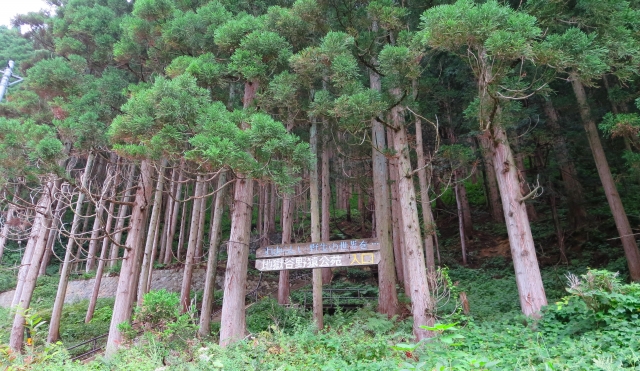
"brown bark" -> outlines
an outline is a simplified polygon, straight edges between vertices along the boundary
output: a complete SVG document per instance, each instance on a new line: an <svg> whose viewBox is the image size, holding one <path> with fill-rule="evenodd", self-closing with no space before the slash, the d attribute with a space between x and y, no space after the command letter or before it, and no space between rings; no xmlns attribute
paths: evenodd
<svg viewBox="0 0 640 371"><path fill-rule="evenodd" d="M389 178L391 182L391 215L393 243L394 254L396 273L398 281L402 284L406 295L410 297L411 293L409 285L408 277L405 273L405 249L404 234L402 230L403 223L402 218L401 205L399 201L398 180L398 161L396 157L389 158ZM387 130L387 140L392 146L394 142L394 132L391 130Z"/></svg>
<svg viewBox="0 0 640 371"><path fill-rule="evenodd" d="M547 304L546 297L538 265L533 239L525 205L523 201L516 166L504 128L492 126L484 132L481 138L481 142L484 151L491 154L494 172L498 176L497 181L499 187L511 250L522 311L526 316L537 316L542 306Z"/></svg>
<svg viewBox="0 0 640 371"><path fill-rule="evenodd" d="M200 319L198 332L200 336L206 336L210 334L210 325L213 303L218 261L218 246L220 241L221 231L221 222L224 211L224 207L223 203L227 189L226 185L227 175L224 170L218 177L217 190L214 203L212 207L214 211L214 215L210 222L210 231L209 235L210 239L209 252L204 289L203 294Z"/></svg>
<svg viewBox="0 0 640 371"><path fill-rule="evenodd" d="M203 198L201 202L200 212L198 222L198 231L196 243L196 250L194 258L194 264L196 265L200 263L204 255L203 251L204 237L205 224L206 218L207 200L204 196L207 192L207 184L205 184L202 190Z"/></svg>
<svg viewBox="0 0 640 371"><path fill-rule="evenodd" d="M502 223L504 220L503 212L500 201L501 197L496 179L497 179L497 174L495 173L491 149L488 150L481 146L481 150L484 167L487 195L487 200L492 218L496 222ZM482 141L481 135L477 138Z"/></svg>
<svg viewBox="0 0 640 371"><path fill-rule="evenodd" d="M173 203L171 219L166 240L166 244L167 244L163 261L164 264L170 264L173 256L173 242L175 235L180 206L182 203L180 202L182 195L182 184L184 176L182 169L180 169L174 195L174 199L171 199L168 201ZM181 167L183 164L181 162Z"/></svg>
<svg viewBox="0 0 640 371"><path fill-rule="evenodd" d="M427 171L427 164L424 152L422 133L421 118L416 118L415 127L416 125L416 149L417 155L418 177L420 188L420 196L424 230L425 236L424 242L426 258L426 263L427 271L432 274L435 273L436 268L435 265L434 242L433 238L436 233L436 225L433 216L428 192Z"/></svg>
<svg viewBox="0 0 640 371"><path fill-rule="evenodd" d="M142 160L140 167L140 179L133 202L132 211L127 238L125 242L125 251L122 261L122 265L118 281L118 285L115 296L115 300L106 347L106 356L111 358L123 340L122 334L118 329L119 324L130 320L133 301L137 286L133 284L138 282L134 276L136 269L135 265L140 262L138 258L141 254L143 250L142 243L144 236L144 229L148 215L148 208L153 188L151 176L151 167L146 160Z"/></svg>
<svg viewBox="0 0 640 371"><path fill-rule="evenodd" d="M244 337L246 320L245 315L245 300L248 252L252 214L253 196L253 179L239 173L236 181L231 231L228 247L228 256L224 287L223 305L221 318L220 345L225 346ZM245 110L253 104L259 84L258 79L245 83L244 99L243 103ZM247 123L242 123L242 130L247 129Z"/></svg>
<svg viewBox="0 0 640 371"><path fill-rule="evenodd" d="M319 191L319 184L317 163L318 155L318 139L317 124L314 119L311 125L310 134L310 147L313 157L313 161L309 171L311 223L311 242L321 242L320 216ZM312 270L313 306L313 319L319 331L323 328L323 311L322 288L323 281L322 278L322 271L319 267Z"/></svg>
<svg viewBox="0 0 640 371"><path fill-rule="evenodd" d="M413 333L417 341L433 336L431 332L424 329L420 326L433 326L434 322L433 311L433 305L429 291L427 280L423 243L421 235L417 207L417 200L412 175L413 171L411 166L408 140L403 116L404 106L396 105L391 111L391 118L396 130L393 136L394 149L396 153L397 169L398 194L402 217L402 230L405 241L404 247L405 261L405 280L409 281L410 295L412 303L413 327ZM399 97L399 89L392 93Z"/></svg>
<svg viewBox="0 0 640 371"><path fill-rule="evenodd" d="M282 212L282 243L287 244L292 242L293 217L294 203L293 195L285 194L283 199ZM290 289L289 272L287 269L279 272L278 299L278 303L282 305L289 304Z"/></svg>
<svg viewBox="0 0 640 371"><path fill-rule="evenodd" d="M553 146L555 156L561 175L565 192L569 205L569 216L574 229L581 229L586 224L587 214L584 205L584 199L583 192L574 163L571 159L564 135L562 135L557 112L550 100L545 100L544 107L545 113L548 119L547 123L554 137Z"/></svg>
<svg viewBox="0 0 640 371"><path fill-rule="evenodd" d="M196 200L192 200L191 202L185 200L182 204L182 212L181 221L178 240L176 255L177 260L180 261L182 260L182 253L186 237L185 235L187 226L190 221L189 217L190 215L190 210L193 206ZM186 194L189 195L189 187L187 186Z"/></svg>
<svg viewBox="0 0 640 371"><path fill-rule="evenodd" d="M398 310L398 302L396 284L396 263L394 257L394 248L391 233L391 212L389 182L389 171L386 157L383 152L387 149L385 126L375 118L371 120L372 130L372 137L373 199L375 210L374 218L376 235L379 241L381 258L378 267L378 280L379 290L378 311L390 317L396 314ZM381 91L380 75L370 70L370 88L376 91Z"/></svg>
<svg viewBox="0 0 640 371"><path fill-rule="evenodd" d="M579 110L595 162L598 173L617 228L627 261L631 278L634 281L640 281L640 255L635 238L616 187L600 140L595 122L592 118L583 84L575 73L571 73L570 78L575 95L578 102Z"/></svg>
<svg viewBox="0 0 640 371"><path fill-rule="evenodd" d="M79 254L72 258L73 249L78 232L80 220L80 216L85 196L82 190L79 194L66 251L64 261L60 271L60 278L49 325L49 330L47 338L47 343L53 343L59 339L59 329L68 283L70 265L79 259ZM88 157L84 172L82 176L81 185L83 190L87 188L89 178L92 170L95 157L95 153L91 151Z"/></svg>
<svg viewBox="0 0 640 371"><path fill-rule="evenodd" d="M205 184L202 176L198 175L194 192L194 197L188 244L185 260L185 264L180 296L181 308L181 312L184 313L188 311L190 302L190 291L192 278L192 274L194 266L194 259L196 252L196 248L199 232L202 227L200 224L200 216L204 201L203 195L205 192Z"/></svg>
<svg viewBox="0 0 640 371"><path fill-rule="evenodd" d="M331 239L330 232L330 205L331 199L330 176L330 166L329 161L330 155L329 140L329 136L325 134L323 137L323 141L321 159L321 237L321 241L328 241ZM331 283L333 277L332 268L322 268L322 284L325 285Z"/></svg>

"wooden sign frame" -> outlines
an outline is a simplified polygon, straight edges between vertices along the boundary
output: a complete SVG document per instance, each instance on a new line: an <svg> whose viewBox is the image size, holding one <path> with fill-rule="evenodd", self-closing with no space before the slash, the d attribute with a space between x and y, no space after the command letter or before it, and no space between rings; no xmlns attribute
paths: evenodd
<svg viewBox="0 0 640 371"><path fill-rule="evenodd" d="M370 238L368 239L359 239L303 243L289 244L271 245L257 249L256 256L258 259L265 258L269 258L323 254L355 253L366 251L376 251L381 249L378 238Z"/></svg>
<svg viewBox="0 0 640 371"><path fill-rule="evenodd" d="M332 267L342 267L370 265L375 265L380 263L380 251L365 251L356 253L344 254L330 254L290 257L284 257L265 259L260 259L256 260L256 269L263 271L274 271L303 269L310 269Z"/></svg>

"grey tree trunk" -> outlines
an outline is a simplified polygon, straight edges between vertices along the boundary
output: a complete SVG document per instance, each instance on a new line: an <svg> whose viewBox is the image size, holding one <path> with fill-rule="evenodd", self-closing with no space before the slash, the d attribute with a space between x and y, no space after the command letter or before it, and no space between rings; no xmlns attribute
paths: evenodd
<svg viewBox="0 0 640 371"><path fill-rule="evenodd" d="M210 334L210 327L211 315L213 304L216 274L218 262L217 258L218 254L218 246L220 241L221 231L221 223L224 210L223 203L227 189L226 185L227 175L223 170L218 177L217 190L213 207L214 211L213 217L210 223L210 241L205 282L202 301L201 313L198 332L200 336L206 336Z"/></svg>
<svg viewBox="0 0 640 371"><path fill-rule="evenodd" d="M125 187L124 195L122 200L123 204L119 206L116 224L114 230L116 231L113 236L113 242L110 249L109 258L109 267L113 268L117 261L120 249L119 245L121 241L124 227L129 209L128 203L131 202L131 198L133 190L132 188L135 175L135 166L131 164L130 170Z"/></svg>
<svg viewBox="0 0 640 371"><path fill-rule="evenodd" d="M390 317L398 313L398 302L396 284L396 265L394 257L394 249L391 234L391 211L389 187L389 172L387 164L387 159L383 152L387 149L385 128L382 123L375 119L371 119L372 131L373 200L375 209L375 232L380 244L381 259L378 265L378 278L379 290L378 311ZM370 70L370 88L376 91L381 91L380 75Z"/></svg>
<svg viewBox="0 0 640 371"><path fill-rule="evenodd" d="M138 305L141 305L143 296L149 291L149 284L154 261L153 256L153 251L155 247L157 239L162 203L162 197L165 179L164 173L167 165L167 160L163 158L157 172L158 179L156 183L153 205L144 250L138 289Z"/></svg>
<svg viewBox="0 0 640 371"><path fill-rule="evenodd" d="M600 140L595 122L592 118L583 85L576 74L572 73L570 76L571 83L578 102L579 110L595 162L598 173L618 231L625 254L631 278L634 281L640 281L640 256L634 234L631 228L613 178Z"/></svg>
<svg viewBox="0 0 640 371"><path fill-rule="evenodd" d="M194 263L194 259L198 240L199 230L202 226L200 224L200 216L204 201L203 195L204 193L205 184L202 176L198 175L195 187L192 213L188 244L185 260L185 264L180 296L181 310L183 313L188 311L190 302L190 292Z"/></svg>
<svg viewBox="0 0 640 371"><path fill-rule="evenodd" d="M95 153L91 151L88 156L84 172L82 176L81 184L82 190L79 194L76 206L69 238L63 264L60 271L60 278L49 325L49 330L47 338L47 343L53 343L59 339L59 330L63 306L67 288L70 264L72 264L78 259L78 255L72 260L73 249L80 222L80 216L85 196L84 191L87 187L89 177L90 177L95 157Z"/></svg>
<svg viewBox="0 0 640 371"><path fill-rule="evenodd" d="M166 240L167 248L166 246L165 253L163 263L166 264L172 263L171 262L173 254L173 242L177 225L179 210L181 204L180 200L182 196L182 184L184 176L182 169L180 169L174 195L175 200L168 200L173 203L172 212L172 216L171 223Z"/></svg>
<svg viewBox="0 0 640 371"><path fill-rule="evenodd" d="M420 188L420 196L425 236L424 242L426 258L426 265L427 269L431 274L435 273L436 268L435 264L434 241L433 237L436 233L436 225L433 216L428 191L429 188L427 180L427 164L423 144L421 118L416 118L415 127L416 125L416 149L417 155L418 177Z"/></svg>
<svg viewBox="0 0 640 371"><path fill-rule="evenodd" d="M102 240L102 247L95 278L91 296L85 318L85 323L89 323L93 317L93 316L97 302L102 276L104 273L104 269L106 262L109 240L108 236L105 236ZM104 228L106 234L110 233L113 222L113 214L115 210L115 203L111 202L109 206L107 219ZM115 197L115 188L112 192L111 197Z"/></svg>
<svg viewBox="0 0 640 371"><path fill-rule="evenodd" d="M411 294L409 278L405 273L406 258L405 251L405 244L404 233L402 229L403 223L400 199L398 185L398 160L395 156L389 159L389 178L391 182L391 205L393 236L393 242L396 270L398 280L403 286L405 293L409 298ZM387 138L388 142L393 145L395 133L391 130L387 130Z"/></svg>
<svg viewBox="0 0 640 371"><path fill-rule="evenodd" d="M36 219L40 220L39 224L34 223L34 229L32 229L31 234L34 238L35 242L31 259L28 263L24 282L19 299L15 305L22 310L16 310L10 336L10 346L13 351L20 352L23 344L24 337L25 319L23 311L30 307L32 297L39 271L46 244L46 239L48 236L48 229L51 225L52 219L52 213L51 209L53 198L53 193L60 187L60 180L51 175L47 181L37 205L36 206Z"/></svg>
<svg viewBox="0 0 640 371"><path fill-rule="evenodd" d="M137 286L134 285L137 281L134 276L137 270L135 265L139 263L139 257L143 251L142 242L144 235L144 230L148 216L148 208L152 192L152 181L151 176L152 168L146 160L142 160L140 167L140 179L133 202L132 213L129 226L130 226L125 244L125 251L122 261L122 265L118 281L118 285L115 296L115 300L106 347L106 357L112 357L123 340L123 336L118 329L119 324L130 320L131 316L131 310Z"/></svg>

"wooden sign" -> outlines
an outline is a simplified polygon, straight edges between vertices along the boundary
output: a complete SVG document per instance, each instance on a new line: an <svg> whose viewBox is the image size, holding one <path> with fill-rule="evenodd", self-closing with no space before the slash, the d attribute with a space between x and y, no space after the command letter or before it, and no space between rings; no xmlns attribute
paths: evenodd
<svg viewBox="0 0 640 371"><path fill-rule="evenodd" d="M256 260L256 269L263 271L278 271L283 270L306 269L333 267L372 265L380 263L380 255L379 251L367 251L347 254L334 254L292 257L284 257L268 259L260 259Z"/></svg>
<svg viewBox="0 0 640 371"><path fill-rule="evenodd" d="M378 239L374 238L369 239L347 240L304 243L291 244L271 245L257 249L256 254L256 258L266 258L292 256L297 256L323 254L352 253L366 251L373 251L380 250L380 245Z"/></svg>

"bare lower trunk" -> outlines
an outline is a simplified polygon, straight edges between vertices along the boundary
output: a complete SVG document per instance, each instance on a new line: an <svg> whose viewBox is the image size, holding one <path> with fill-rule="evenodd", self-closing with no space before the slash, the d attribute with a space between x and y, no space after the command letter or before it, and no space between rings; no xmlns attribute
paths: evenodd
<svg viewBox="0 0 640 371"><path fill-rule="evenodd" d="M164 264L170 264L173 256L173 242L175 235L180 206L181 205L180 200L182 196L182 184L184 175L182 169L180 169L177 183L174 195L175 199L171 199L168 201L173 203L171 220L170 224L171 223L166 240L166 244L167 244L163 261ZM184 204L182 207L184 208Z"/></svg>
<svg viewBox="0 0 640 371"><path fill-rule="evenodd" d="M330 170L329 159L330 155L329 146L329 135L323 135L323 142L321 160L322 169L321 170L321 220L321 241L328 241L331 239L330 232L330 203L331 199L330 176ZM322 268L322 284L330 284L333 277L332 268Z"/></svg>
<svg viewBox="0 0 640 371"><path fill-rule="evenodd" d="M402 230L403 223L402 218L401 205L399 201L400 198L398 188L398 162L396 157L389 158L389 178L391 182L391 207L393 234L393 245L395 260L396 272L398 280L403 286L406 295L410 298L411 292L408 278L405 274L405 249L404 234ZM394 134L392 130L387 130L387 137L388 143L394 144Z"/></svg>
<svg viewBox="0 0 640 371"><path fill-rule="evenodd" d="M0 263L2 260L3 254L8 238L9 230L15 211L15 206L14 204L16 201L18 192L17 188L13 198L14 203L9 204L8 209L7 207L7 212L4 223L0 232Z"/></svg>
<svg viewBox="0 0 640 371"><path fill-rule="evenodd" d="M164 258L165 260L167 245L171 249L171 245L168 241L168 237L174 212L174 199L176 196L176 191L178 171L177 168L173 168L171 172L170 183L168 187L168 191L167 196L164 200L165 204L163 225L159 248L160 250L158 254L157 261L160 264L164 263Z"/></svg>
<svg viewBox="0 0 640 371"><path fill-rule="evenodd" d="M183 207L179 233L178 244L176 254L177 261L181 261L184 244L186 237L185 235L187 226L189 222L189 214L190 210L189 206L193 207L195 200L190 202L186 201L182 204L182 209ZM188 195L188 188L187 193Z"/></svg>
<svg viewBox="0 0 640 371"><path fill-rule="evenodd" d="M427 165L423 145L421 120L416 117L416 148L417 156L418 176L420 188L420 197L425 237L424 241L425 243L426 265L427 269L432 275L435 271L434 238L436 232L436 226L434 221L428 192L427 171Z"/></svg>
<svg viewBox="0 0 640 371"><path fill-rule="evenodd" d="M270 192L270 196L268 225L267 229L269 234L272 234L276 232L275 222L277 213L276 212L278 200L276 192L276 185L271 183Z"/></svg>
<svg viewBox="0 0 640 371"><path fill-rule="evenodd" d="M565 192L569 205L569 213L572 223L573 229L580 229L585 225L587 217L586 209L584 207L584 199L583 192L574 163L571 159L564 135L562 135L557 112L550 100L545 100L544 109L548 120L547 122L554 136L553 147L555 156L561 175Z"/></svg>
<svg viewBox="0 0 640 371"><path fill-rule="evenodd" d="M618 231L625 254L631 278L634 281L640 281L640 253L637 246L634 233L631 228L622 203L614 182L598 133L595 123L591 116L584 88L577 75L573 74L570 77L573 89L578 102L580 113L596 165L597 170Z"/></svg>
<svg viewBox="0 0 640 371"><path fill-rule="evenodd" d="M459 188L461 187L456 176L455 182L454 189L456 200L458 219L459 225L459 230L463 265L467 266L467 249L466 245L467 241L467 237L465 231L464 220L461 200Z"/></svg>
<svg viewBox="0 0 640 371"><path fill-rule="evenodd" d="M519 176L521 189L521 193L524 195L528 194L532 190L528 188L526 173L527 171L524 164L524 155L518 152L514 157ZM530 202L526 202L525 204L529 220L532 221L536 221L538 217L534 205Z"/></svg>
<svg viewBox="0 0 640 371"><path fill-rule="evenodd" d="M514 266L522 311L526 316L537 316L542 306L547 305L546 296L542 282L526 207L523 201L515 162L504 129L497 127L491 127L481 136L481 141L484 151L491 154L494 171L498 176L497 180L501 197Z"/></svg>
<svg viewBox="0 0 640 371"><path fill-rule="evenodd" d="M245 300L249 242L252 217L253 195L253 179L249 177L245 178L244 174L238 173L236 181L230 238L228 244L228 256L224 287L223 305L221 317L220 346L225 346L244 337L246 321L245 314ZM253 104L259 84L258 80L245 83L244 108L248 108ZM242 123L243 131L248 128L246 123Z"/></svg>
<svg viewBox="0 0 640 371"><path fill-rule="evenodd" d="M16 304L20 309L15 314L10 336L10 346L13 351L20 352L23 344L24 336L25 320L24 311L30 307L32 296L34 291L42 257L43 257L46 246L46 239L48 235L48 229L51 225L52 217L51 206L53 198L53 193L60 186L60 181L50 178L46 184L36 207L36 219L41 220L37 224L37 228L31 230L31 234L34 238L35 242L33 252L27 266L28 270L25 276L24 284L18 301Z"/></svg>
<svg viewBox="0 0 640 371"><path fill-rule="evenodd" d="M116 224L114 229L113 242L111 246L109 257L109 267L114 267L116 263L119 254L120 244L122 238L123 230L129 208L128 204L131 200L133 183L135 175L135 165L130 165L130 173L127 178L124 195L122 200L123 204L119 206Z"/></svg>
<svg viewBox="0 0 640 371"><path fill-rule="evenodd" d="M132 286L133 282L137 281L134 276L137 270L135 266L139 261L138 258L143 251L142 240L144 237L144 229L148 215L148 208L152 192L151 167L146 160L141 162L140 179L133 203L130 227L125 244L125 250L124 254L116 292L112 318L110 324L109 334L106 346L106 356L111 358L124 339L118 328L119 324L129 321L131 317L131 308L133 304L133 300L137 286Z"/></svg>
<svg viewBox="0 0 640 371"><path fill-rule="evenodd" d="M42 276L46 274L46 269L48 265L53 254L53 250L56 240L58 233L58 222L63 214L65 209L67 206L65 202L58 200L56 204L56 208L54 214L53 219L47 240L47 243L39 272L39 276ZM64 184L62 187L62 194L66 193L66 189L68 188L68 184Z"/></svg>
<svg viewBox="0 0 640 371"><path fill-rule="evenodd" d="M423 245L417 209L417 200L413 182L408 141L403 118L403 107L398 105L391 110L391 118L397 130L394 134L394 147L398 165L397 170L398 192L403 224L402 229L405 241L405 280L409 281L410 295L412 303L413 327L413 333L417 341L433 336L431 332L424 329L420 326L433 326L434 322L433 311L433 305L429 291L427 279Z"/></svg>
<svg viewBox="0 0 640 371"><path fill-rule="evenodd" d="M311 125L310 134L310 148L313 155L313 161L309 172L311 211L311 242L321 242L321 236L320 223L319 184L317 163L318 145L318 141L317 124L314 120ZM322 270L319 268L314 268L312 273L313 301L313 318L316 325L320 331L323 327L322 276Z"/></svg>
<svg viewBox="0 0 640 371"><path fill-rule="evenodd" d="M485 178L487 185L487 198L492 219L496 222L502 223L504 219L503 211L500 202L501 196L499 193L499 188L496 179L497 176L494 169L494 165L492 162L492 153L488 151L482 146L481 150L484 167ZM483 140L480 137L479 140Z"/></svg>
<svg viewBox="0 0 640 371"><path fill-rule="evenodd" d="M294 203L293 196L294 195L286 194L284 196L282 208L282 243L287 244L292 242L293 216ZM289 303L290 286L289 275L289 270L284 270L279 273L278 300L279 304L283 305Z"/></svg>
<svg viewBox="0 0 640 371"><path fill-rule="evenodd" d="M153 250L155 249L159 226L160 217L162 206L162 197L164 185L164 174L167 164L167 160L163 159L157 173L158 179L156 183L153 205L150 218L142 261L141 271L139 280L138 293L138 305L141 305L143 297L149 290L149 283L154 260L153 257Z"/></svg>
<svg viewBox="0 0 640 371"><path fill-rule="evenodd" d="M559 252L560 250L560 258L563 264L568 264L568 259L566 253L564 242L564 232L558 216L556 200L555 196L552 192L549 196L551 210L557 237ZM550 183L548 189L552 189Z"/></svg>
<svg viewBox="0 0 640 371"><path fill-rule="evenodd" d="M190 291L192 278L192 274L194 266L194 259L196 252L196 248L200 226L200 219L201 209L203 208L204 198L201 196L204 194L205 184L202 176L198 176L195 187L192 213L188 244L185 260L184 272L182 282L180 299L181 305L181 310L183 313L188 311L190 300Z"/></svg>
<svg viewBox="0 0 640 371"><path fill-rule="evenodd" d="M206 336L210 334L210 325L212 308L213 306L214 292L216 281L218 248L221 234L221 223L224 210L223 203L227 189L226 184L227 177L226 172L222 171L218 177L217 190L213 207L214 211L214 215L210 222L210 236L209 254L207 262L207 267L202 302L200 319L198 332L200 336Z"/></svg>
<svg viewBox="0 0 640 371"><path fill-rule="evenodd" d="M373 200L375 207L375 232L380 244L381 259L378 265L378 278L379 290L378 311L391 317L398 312L398 302L396 284L396 276L393 241L391 235L391 211L389 187L389 172L385 153L387 149L385 127L376 119L372 119L372 134ZM373 90L380 91L380 76L376 73L370 70L370 85Z"/></svg>
<svg viewBox="0 0 640 371"><path fill-rule="evenodd" d="M109 242L108 236L105 236L102 241L102 245L101 254L99 259L94 282L94 285L85 318L85 323L89 323L93 317L101 283L102 276L104 273ZM108 211L108 215L104 230L106 234L110 233L113 222L113 215L115 207L115 203L110 203ZM115 197L115 192L113 192L111 197Z"/></svg>
<svg viewBox="0 0 640 371"><path fill-rule="evenodd" d="M73 264L78 258L78 256L72 259L73 248L80 224L80 215L82 208L85 195L82 191L79 194L66 251L64 261L60 271L60 278L57 293L51 315L47 340L48 343L53 343L59 339L59 330L63 307L67 289L70 264ZM95 153L91 152L88 157L84 172L82 176L81 186L83 190L87 189L88 182L92 169L95 157Z"/></svg>
<svg viewBox="0 0 640 371"><path fill-rule="evenodd" d="M198 231L196 243L196 252L194 258L194 265L200 264L204 255L203 251L205 223L206 219L207 199L203 197L207 192L207 184L205 184L202 190L203 198L201 202L201 206L200 211L198 222Z"/></svg>

